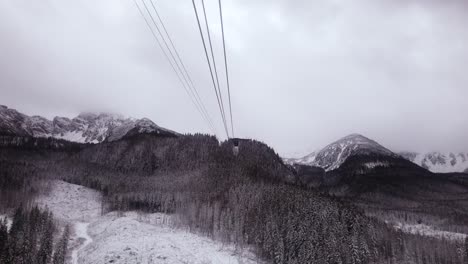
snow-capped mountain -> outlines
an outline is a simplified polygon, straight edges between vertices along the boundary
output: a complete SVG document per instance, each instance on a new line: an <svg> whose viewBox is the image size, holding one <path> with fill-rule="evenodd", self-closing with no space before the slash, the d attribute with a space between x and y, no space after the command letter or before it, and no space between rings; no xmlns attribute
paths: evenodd
<svg viewBox="0 0 468 264"><path fill-rule="evenodd" d="M398 154L408 160L416 164L433 172L439 173L458 172L468 172L468 152L452 153L454 152L431 152L427 153L407 152L402 152Z"/></svg>
<svg viewBox="0 0 468 264"><path fill-rule="evenodd" d="M315 160L316 156L319 151L314 151L302 157L298 158L285 158L283 159L285 163L290 164L295 164L293 163L302 164L308 165L306 164L312 164Z"/></svg>
<svg viewBox="0 0 468 264"><path fill-rule="evenodd" d="M369 155L373 154L382 156L391 156L395 158L396 154L370 139L358 134L351 134L332 143L321 150L310 154L298 159L286 159L286 163L296 163L319 167L329 171L339 168L347 159L348 157L356 155Z"/></svg>
<svg viewBox="0 0 468 264"><path fill-rule="evenodd" d="M40 116L28 116L8 107L0 105L0 134L39 137L49 137L81 143L99 143L105 141L114 141L123 138L124 136L142 133L153 133L163 135L172 136L177 135L177 133L167 129L158 126L150 120L146 118L141 119L129 118L125 118L119 115L106 113L83 113L72 119L64 117L55 117L52 121Z"/></svg>

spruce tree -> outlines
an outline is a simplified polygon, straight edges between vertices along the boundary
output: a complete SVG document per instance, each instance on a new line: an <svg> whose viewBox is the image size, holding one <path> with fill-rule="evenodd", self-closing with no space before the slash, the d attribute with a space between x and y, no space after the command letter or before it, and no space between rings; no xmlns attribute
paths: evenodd
<svg viewBox="0 0 468 264"><path fill-rule="evenodd" d="M19 206L15 211L12 224L10 231L10 235L13 237L15 237L17 233L21 232L24 228L25 218L23 211L23 207L21 206Z"/></svg>
<svg viewBox="0 0 468 264"><path fill-rule="evenodd" d="M8 236L7 221L5 217L3 220L0 220L0 263L6 263L8 256Z"/></svg>
<svg viewBox="0 0 468 264"><path fill-rule="evenodd" d="M466 236L465 241L465 261L464 259L465 264L468 264L468 236Z"/></svg>
<svg viewBox="0 0 468 264"><path fill-rule="evenodd" d="M37 254L37 264L48 264L52 258L53 244L53 233L54 229L53 222L51 216L45 214L47 218L46 219L46 225L43 233L41 239L41 244L39 248L39 250Z"/></svg>
<svg viewBox="0 0 468 264"><path fill-rule="evenodd" d="M69 226L67 225L64 230L61 238L59 242L57 243L53 259L53 264L64 264L65 262L65 258L67 250L70 233Z"/></svg>

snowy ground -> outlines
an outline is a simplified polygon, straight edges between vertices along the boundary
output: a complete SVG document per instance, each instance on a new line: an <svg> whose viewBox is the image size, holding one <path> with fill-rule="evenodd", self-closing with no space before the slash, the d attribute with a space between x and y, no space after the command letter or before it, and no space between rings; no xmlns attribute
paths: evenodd
<svg viewBox="0 0 468 264"><path fill-rule="evenodd" d="M5 217L7 220L7 227L8 229L11 228L12 220L11 218L4 214L0 214L0 219L2 222Z"/></svg>
<svg viewBox="0 0 468 264"><path fill-rule="evenodd" d="M53 212L55 218L63 221L75 223L78 222L90 222L97 218L101 215L101 196L99 192L82 186L68 183L61 181L53 181L50 192L46 194L41 195L36 201L39 206L46 207Z"/></svg>
<svg viewBox="0 0 468 264"><path fill-rule="evenodd" d="M93 239L89 236L88 231L89 223L78 222L74 224L75 238L80 241L79 242L73 249L71 253L71 261L69 261L73 264L82 263L80 262L79 261L79 254L83 254L82 253L87 247L87 246L93 242Z"/></svg>
<svg viewBox="0 0 468 264"><path fill-rule="evenodd" d="M148 218L155 220L164 218L164 215L160 214L145 215L144 219L134 212L130 212L120 217L115 213L108 214L90 225L89 229L89 233L94 239L93 243L84 249L79 256L79 263L93 264L98 263L165 263L169 264L184 263L195 263L199 264L212 263L220 264L239 263L258 263L252 259L245 256L241 257L230 248L223 247L221 244L210 239L201 237L197 235L181 230L174 229L162 223L162 221L151 221L159 224L152 224L147 222Z"/></svg>
<svg viewBox="0 0 468 264"><path fill-rule="evenodd" d="M48 208L53 212L55 217L64 222L72 225L74 230L71 245L72 251L68 260L72 264L78 263L83 264L123 263L130 264L138 263L145 264L149 263L174 264L182 263L205 264L233 264L240 263L245 264L258 263L250 252L242 253L237 252L231 247L224 246L220 243L207 238L178 229L172 228L166 223L170 222L170 216L162 214L138 214L134 212L130 212L120 215L114 212L101 216L101 197L99 193L84 187L59 181L53 183L50 193L39 197L38 204Z"/></svg>
<svg viewBox="0 0 468 264"><path fill-rule="evenodd" d="M394 225L395 228L402 231L406 233L415 234L437 238L442 239L455 240L460 241L464 241L467 236L466 234L452 232L437 230L430 226L422 224L410 224L398 223Z"/></svg>

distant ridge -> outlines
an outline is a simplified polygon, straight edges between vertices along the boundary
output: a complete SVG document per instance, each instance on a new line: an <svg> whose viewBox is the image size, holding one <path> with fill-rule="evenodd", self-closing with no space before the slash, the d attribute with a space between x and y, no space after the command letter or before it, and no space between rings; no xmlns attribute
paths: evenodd
<svg viewBox="0 0 468 264"><path fill-rule="evenodd" d="M162 136L176 136L180 134L173 131L161 127L157 125L149 119L145 118L140 119L130 118L126 118L120 115L108 113L83 113L72 119L65 117L55 117L52 121L40 116L28 116L5 106L0 104L0 134L20 136L29 136L39 138L53 138L66 140L71 142L84 143L100 143L106 141L115 141L127 136L138 134L149 133L156 134Z"/></svg>
<svg viewBox="0 0 468 264"><path fill-rule="evenodd" d="M468 172L468 152L430 152L426 153L408 152L400 152L399 155L412 162L433 172L439 173L462 172Z"/></svg>

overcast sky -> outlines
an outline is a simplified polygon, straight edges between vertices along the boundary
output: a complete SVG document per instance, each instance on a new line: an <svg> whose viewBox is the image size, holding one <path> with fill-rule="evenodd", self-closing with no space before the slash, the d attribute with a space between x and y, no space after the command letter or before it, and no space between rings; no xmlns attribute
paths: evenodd
<svg viewBox="0 0 468 264"><path fill-rule="evenodd" d="M258 139L272 145L282 156L298 155L324 146L334 140L351 133L361 133L394 150L463 150L468 151L468 14L468 0L314 0L223 0L227 50L231 82L232 102L236 136ZM148 117L158 124L182 132L210 132L181 86L151 35L132 0L0 0L0 103L28 114L38 114L51 118L56 115L72 117L83 111L109 111L140 118ZM223 137L222 124L194 14L190 0L155 0L156 5L191 76L216 125L219 137ZM219 17L217 11L217 0L205 0L222 84L224 75Z"/></svg>

